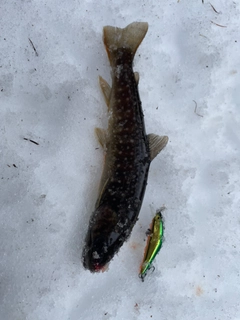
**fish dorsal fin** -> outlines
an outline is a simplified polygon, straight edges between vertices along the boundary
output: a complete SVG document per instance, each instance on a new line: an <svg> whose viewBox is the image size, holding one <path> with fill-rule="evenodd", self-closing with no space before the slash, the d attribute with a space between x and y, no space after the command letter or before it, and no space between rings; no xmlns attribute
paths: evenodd
<svg viewBox="0 0 240 320"><path fill-rule="evenodd" d="M140 77L138 72L134 72L134 77L137 84L138 86L139 82Z"/></svg>
<svg viewBox="0 0 240 320"><path fill-rule="evenodd" d="M148 138L150 151L150 156L151 162L166 145L168 141L168 137L166 136L160 136L153 134L148 134Z"/></svg>
<svg viewBox="0 0 240 320"><path fill-rule="evenodd" d="M104 148L102 149L106 149L107 137L107 131L101 128L97 128L99 127L95 128L95 133L101 146Z"/></svg>
<svg viewBox="0 0 240 320"><path fill-rule="evenodd" d="M99 77L99 83L103 93L105 101L108 107L109 107L110 99L111 92L111 88L109 84L108 84L106 80L104 80L100 75Z"/></svg>

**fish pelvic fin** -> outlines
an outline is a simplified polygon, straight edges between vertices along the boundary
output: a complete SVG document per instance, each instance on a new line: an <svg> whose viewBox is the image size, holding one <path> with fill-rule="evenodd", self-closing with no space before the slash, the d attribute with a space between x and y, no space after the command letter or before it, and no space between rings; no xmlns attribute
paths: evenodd
<svg viewBox="0 0 240 320"><path fill-rule="evenodd" d="M118 58L121 58L122 53L127 50L130 54L131 63L136 51L146 34L148 29L148 23L144 22L134 22L123 28L124 29L110 26L105 26L103 29L103 39L110 62L111 66L115 66Z"/></svg>
<svg viewBox="0 0 240 320"><path fill-rule="evenodd" d="M96 127L95 129L95 133L100 144L104 150L106 150L107 138L107 131L101 128Z"/></svg>

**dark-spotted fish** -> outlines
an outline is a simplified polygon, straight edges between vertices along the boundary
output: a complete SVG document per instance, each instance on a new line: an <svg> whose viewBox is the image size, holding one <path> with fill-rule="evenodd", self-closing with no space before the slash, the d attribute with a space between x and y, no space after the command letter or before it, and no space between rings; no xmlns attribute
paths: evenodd
<svg viewBox="0 0 240 320"><path fill-rule="evenodd" d="M142 109L138 91L139 74L133 72L133 61L136 50L142 41L148 29L148 24L144 22L134 22L123 29L110 26L103 27L103 39L112 69L112 87L100 76L100 84L109 112L109 121L107 130L96 128L98 139L105 152L105 162L99 190L99 196L89 224L83 255L83 266L93 272L103 271L108 263L128 238L138 217L145 191L150 163L166 145L169 137L152 134L146 135Z"/></svg>

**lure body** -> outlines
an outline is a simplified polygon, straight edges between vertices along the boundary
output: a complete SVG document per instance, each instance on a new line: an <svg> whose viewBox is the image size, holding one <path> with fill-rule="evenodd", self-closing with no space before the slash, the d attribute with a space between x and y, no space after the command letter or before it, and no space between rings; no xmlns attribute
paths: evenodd
<svg viewBox="0 0 240 320"><path fill-rule="evenodd" d="M142 109L138 91L138 74L133 72L132 64L135 53L146 33L149 25L143 22L135 22L122 29L109 26L105 27L103 39L108 55L112 69L112 88L106 81L100 77L100 84L109 112L108 130L96 128L98 139L105 152L105 161L99 189L98 199L90 221L83 252L83 265L92 272L103 271L105 267L129 236L134 225L137 220L143 199L147 182L149 167L152 160L168 142L167 136L160 137L154 134L146 135Z"/></svg>
<svg viewBox="0 0 240 320"><path fill-rule="evenodd" d="M164 233L163 223L162 216L160 211L158 211L152 221L151 227L148 238L143 261L140 268L140 272L139 276L142 280L143 281L145 277L148 270L150 269L151 265L157 254L160 250L162 245Z"/></svg>

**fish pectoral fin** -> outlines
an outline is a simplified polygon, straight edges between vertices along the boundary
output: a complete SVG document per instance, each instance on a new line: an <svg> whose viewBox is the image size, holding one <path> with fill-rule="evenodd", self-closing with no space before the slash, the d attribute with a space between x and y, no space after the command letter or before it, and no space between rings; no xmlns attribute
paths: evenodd
<svg viewBox="0 0 240 320"><path fill-rule="evenodd" d="M103 93L105 101L108 107L109 107L110 99L111 92L111 88L109 84L108 84L106 80L104 80L100 75L99 77L99 83Z"/></svg>
<svg viewBox="0 0 240 320"><path fill-rule="evenodd" d="M140 77L138 72L134 72L134 73L135 80L138 86L139 82Z"/></svg>
<svg viewBox="0 0 240 320"><path fill-rule="evenodd" d="M166 145L168 141L168 137L166 136L160 136L153 134L148 134L149 145L150 151L150 156L151 162Z"/></svg>
<svg viewBox="0 0 240 320"><path fill-rule="evenodd" d="M101 146L104 148L102 149L106 149L107 137L107 130L105 130L101 128L97 128L99 127L95 128L95 133Z"/></svg>

